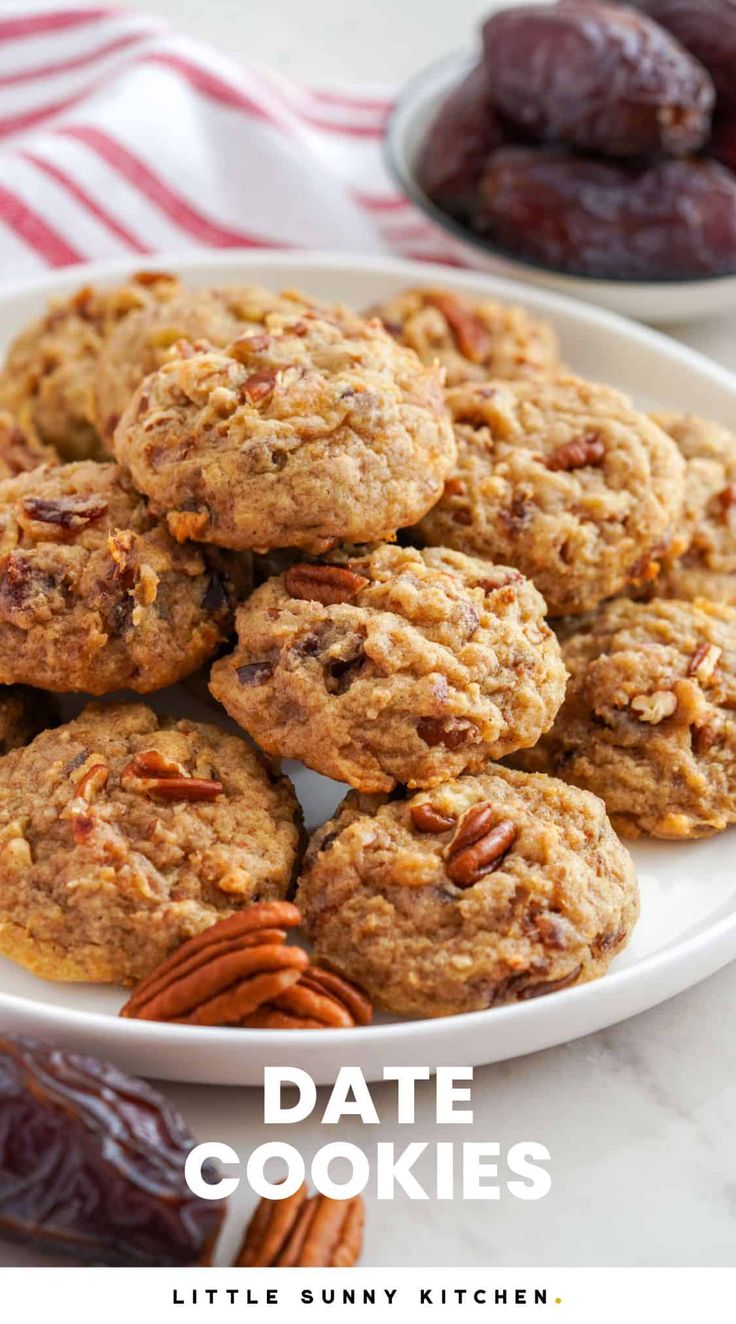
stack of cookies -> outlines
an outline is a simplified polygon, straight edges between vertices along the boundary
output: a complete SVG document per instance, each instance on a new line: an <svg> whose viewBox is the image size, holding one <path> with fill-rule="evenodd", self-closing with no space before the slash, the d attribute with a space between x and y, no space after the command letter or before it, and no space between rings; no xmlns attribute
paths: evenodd
<svg viewBox="0 0 736 1324"><path fill-rule="evenodd" d="M225 1003L235 1024L249 983L249 1025L285 969L279 907L294 895L320 970L357 982L378 1005L400 1015L443 1016L527 999L600 976L627 941L639 914L636 875L619 833L694 838L736 820L736 610L736 443L723 427L673 415L645 418L617 391L575 377L562 366L554 332L522 310L437 290L408 290L364 316L299 294L243 286L193 291L166 274L142 273L116 290L84 289L27 329L10 348L0 383L0 805L0 951L45 978L147 984L128 1008L160 1006L177 969L176 1021L201 1000L204 952L218 952L206 1024ZM209 692L245 736L185 718L160 718L141 702L91 704L76 720L56 726L49 692L152 693L193 675L212 662ZM279 762L288 757L351 788L335 817L304 840L297 800ZM282 977L363 1005L303 964ZM278 906L258 924L211 929L262 902ZM210 929L214 940L183 947Z"/></svg>

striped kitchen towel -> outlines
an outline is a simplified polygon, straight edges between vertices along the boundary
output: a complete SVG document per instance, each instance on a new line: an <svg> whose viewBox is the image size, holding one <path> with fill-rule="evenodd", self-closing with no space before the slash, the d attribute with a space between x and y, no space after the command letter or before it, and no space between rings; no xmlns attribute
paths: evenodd
<svg viewBox="0 0 736 1324"><path fill-rule="evenodd" d="M0 280L7 281L47 269L90 260L207 247L323 248L441 260L452 258L435 231L394 188L382 161L381 137L391 106L390 92L378 89L364 93L299 87L270 72L240 64L146 14L107 7L66 7L5 3L0 14Z"/></svg>

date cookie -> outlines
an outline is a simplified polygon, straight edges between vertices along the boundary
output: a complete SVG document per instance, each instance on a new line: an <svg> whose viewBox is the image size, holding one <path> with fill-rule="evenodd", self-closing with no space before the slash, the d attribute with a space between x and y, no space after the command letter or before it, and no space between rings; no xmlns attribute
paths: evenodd
<svg viewBox="0 0 736 1324"><path fill-rule="evenodd" d="M519 572L442 549L422 551L390 545L336 554L318 563L297 563L259 588L237 613L239 643L235 653L214 665L210 688L231 716L270 753L302 760L309 768L365 791L390 790L397 782L426 787L535 741L551 724L564 696L566 677L557 641L545 622L542 597Z"/></svg>
<svg viewBox="0 0 736 1324"><path fill-rule="evenodd" d="M458 463L437 506L418 524L418 536L427 544L455 547L467 553L515 565L531 579L546 599L551 616L588 611L601 601L657 573L657 557L681 511L684 489L684 462L673 440L650 419L634 410L627 398L613 389L568 375L523 381L468 384L446 392L458 443Z"/></svg>
<svg viewBox="0 0 736 1324"><path fill-rule="evenodd" d="M123 415L114 438L115 453L179 539L192 538L230 548L263 551L288 545L319 553L339 541L364 541L393 536L397 529L425 513L438 498L456 455L452 426L443 401L440 370L423 366L412 352L395 344L378 322L368 323L349 315L319 316L305 308L299 318L268 314L262 332L240 338L226 351L197 352L167 363L144 381Z"/></svg>
<svg viewBox="0 0 736 1324"><path fill-rule="evenodd" d="M423 362L429 364L438 361L445 370L447 386L453 386L468 380L526 377L560 369L558 340L551 326L522 308L487 299L476 300L439 288L407 289L370 311L398 341L414 350Z"/></svg>
<svg viewBox="0 0 736 1324"><path fill-rule="evenodd" d="M686 477L684 511L677 528L676 540L687 548L678 560L667 555L662 573L652 585L657 597L693 600L700 597L736 605L736 436L721 424L688 414L658 413L652 417L676 442L686 462Z"/></svg>
<svg viewBox="0 0 736 1324"><path fill-rule="evenodd" d="M638 887L631 858L614 834L599 798L551 778L492 767L482 775L461 777L401 801L350 794L333 819L313 834L297 896L318 960L359 983L380 1007L399 1014L432 1017L481 1010L546 994L601 976L627 941L639 913Z"/></svg>
<svg viewBox="0 0 736 1324"><path fill-rule="evenodd" d="M89 705L76 721L39 735L27 748L8 754L0 764L3 795L0 804L0 952L43 978L131 984L146 975L180 943L254 901L285 897L296 865L300 840L299 809L288 779L272 777L242 740L209 725L158 717L143 704Z"/></svg>
<svg viewBox="0 0 736 1324"><path fill-rule="evenodd" d="M84 287L70 298L52 301L46 313L21 332L11 344L0 379L0 403L16 413L22 427L35 433L42 442L55 448L64 459L101 458L106 452L96 426L93 385L98 357L107 334L133 311L170 297L179 288L175 277L163 273L139 272L125 285L109 288Z"/></svg>
<svg viewBox="0 0 736 1324"><path fill-rule="evenodd" d="M736 821L736 609L701 601L694 603L656 599L644 604L621 599L605 605L598 614L564 630L562 652L570 674L565 702L554 726L535 749L514 755L513 763L526 769L548 772L601 795L616 829L626 836L649 835L672 839L709 836Z"/></svg>
<svg viewBox="0 0 736 1324"><path fill-rule="evenodd" d="M210 563L205 549L179 545L150 514L144 499L134 490L128 476L115 464L84 461L56 467L46 466L0 483L0 684L21 682L54 691L83 691L100 695L123 687L146 693L180 680L213 654L230 630L235 589L219 564Z"/></svg>
<svg viewBox="0 0 736 1324"><path fill-rule="evenodd" d="M144 378L162 365L180 340L194 342L203 340L215 347L226 347L247 330L254 332L262 328L266 315L273 312L298 314L311 304L304 296L292 293L277 294L261 287L231 287L184 290L163 302L151 303L125 318L106 338L98 358L94 378L94 409L97 428L106 445L111 448L114 431L129 400Z"/></svg>

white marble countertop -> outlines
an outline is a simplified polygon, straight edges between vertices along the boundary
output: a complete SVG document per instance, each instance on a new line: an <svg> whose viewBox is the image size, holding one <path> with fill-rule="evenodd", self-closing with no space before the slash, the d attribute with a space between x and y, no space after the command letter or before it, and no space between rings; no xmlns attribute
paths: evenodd
<svg viewBox="0 0 736 1324"><path fill-rule="evenodd" d="M550 1149L553 1184L550 1196L533 1204L506 1198L497 1203L379 1202L368 1195L365 1265L426 1266L733 1265L736 1261L736 1188L733 1120L736 1113L736 1039L733 1032L736 963L686 993L641 1016L578 1042L475 1072L473 1138L498 1140L503 1148L521 1138L539 1139ZM140 0L138 7L160 13L181 27L246 59L255 60L313 84L356 81L398 82L449 50L467 45L478 18L489 6L479 0L408 0L362 0L360 5L337 0L183 0ZM265 1138L260 1091L167 1085L166 1090L200 1139L221 1139L245 1154ZM731 318L715 322L671 328L682 339L736 370L736 335ZM376 1129L348 1123L329 1130L309 1121L299 1128L298 1145L306 1156L329 1139L341 1138L372 1146ZM420 1086L420 1117L415 1131L422 1140L468 1139L470 1128L434 1126L432 1090ZM379 1138L407 1144L409 1129L395 1124L392 1087L373 1087L377 1106L387 1111ZM235 1199L220 1252L225 1263L254 1199L245 1192ZM19 1251L0 1247L0 1265L21 1263Z"/></svg>

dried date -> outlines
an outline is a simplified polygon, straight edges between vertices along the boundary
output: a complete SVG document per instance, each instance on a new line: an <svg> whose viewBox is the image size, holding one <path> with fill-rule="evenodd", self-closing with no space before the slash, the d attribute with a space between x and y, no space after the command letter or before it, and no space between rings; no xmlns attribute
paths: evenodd
<svg viewBox="0 0 736 1324"><path fill-rule="evenodd" d="M641 10L673 35L707 69L715 84L720 106L736 109L736 0L631 0L635 7Z"/></svg>
<svg viewBox="0 0 736 1324"><path fill-rule="evenodd" d="M223 1206L194 1197L184 1179L184 1163L195 1141L172 1106L148 1085L90 1057L63 1051L22 1036L0 1037L0 1234L63 1252L86 1264L168 1266L207 1263L223 1218Z"/></svg>
<svg viewBox="0 0 736 1324"><path fill-rule="evenodd" d="M516 255L550 268L599 277L643 278L711 275L736 269L736 180L725 168L710 160L664 161L642 168L591 160L548 149L506 148L493 155L482 178L474 220L476 229Z"/></svg>
<svg viewBox="0 0 736 1324"><path fill-rule="evenodd" d="M613 156L684 155L699 150L708 139L715 92L709 73L666 31L643 14L608 3L564 1L554 6L526 5L494 13L483 27L484 61L496 106L514 125L537 140Z"/></svg>
<svg viewBox="0 0 736 1324"><path fill-rule="evenodd" d="M483 65L478 65L449 95L442 104L430 129L419 164L418 172L419 182L429 197L442 209L459 219L466 219L471 212L476 189L487 156L504 143L504 132L492 102L490 86Z"/></svg>

